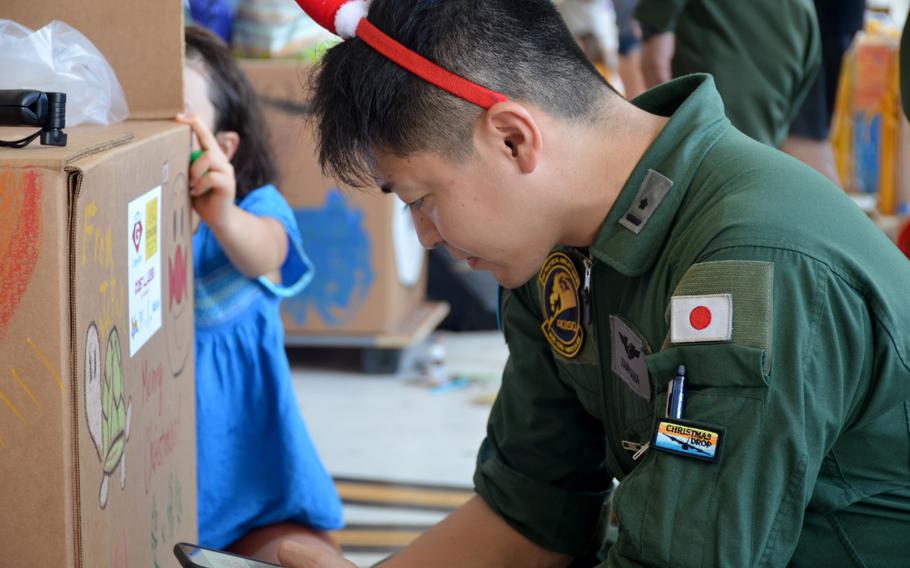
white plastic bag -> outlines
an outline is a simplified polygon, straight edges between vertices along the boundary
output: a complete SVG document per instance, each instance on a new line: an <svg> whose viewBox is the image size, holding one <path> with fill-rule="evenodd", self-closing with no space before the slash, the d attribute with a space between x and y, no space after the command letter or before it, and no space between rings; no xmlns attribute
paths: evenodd
<svg viewBox="0 0 910 568"><path fill-rule="evenodd" d="M13 21L0 19L0 89L32 89L50 92L62 92L66 94L66 127L75 126L81 123L106 125L122 121L128 117L126 98L113 70L105 58L85 36L64 22L54 21L37 31L33 31Z"/></svg>

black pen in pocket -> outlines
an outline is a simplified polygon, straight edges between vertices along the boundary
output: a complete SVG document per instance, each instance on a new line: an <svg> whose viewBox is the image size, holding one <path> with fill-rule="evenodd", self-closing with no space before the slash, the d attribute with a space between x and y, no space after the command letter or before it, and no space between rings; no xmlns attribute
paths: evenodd
<svg viewBox="0 0 910 568"><path fill-rule="evenodd" d="M680 365L677 370L677 374L674 378L670 380L668 387L666 415L668 418L679 419L683 418L684 393L686 369L684 365Z"/></svg>

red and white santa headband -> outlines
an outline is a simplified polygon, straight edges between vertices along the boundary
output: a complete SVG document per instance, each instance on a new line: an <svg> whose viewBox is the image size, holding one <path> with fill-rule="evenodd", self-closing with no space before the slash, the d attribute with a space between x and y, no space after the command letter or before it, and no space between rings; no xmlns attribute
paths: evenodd
<svg viewBox="0 0 910 568"><path fill-rule="evenodd" d="M369 0L296 0L299 5L313 20L332 33L346 39L357 37L383 56L420 78L453 95L483 108L488 109L497 103L509 100L505 96L474 83L439 66L413 51L384 33L367 20Z"/></svg>

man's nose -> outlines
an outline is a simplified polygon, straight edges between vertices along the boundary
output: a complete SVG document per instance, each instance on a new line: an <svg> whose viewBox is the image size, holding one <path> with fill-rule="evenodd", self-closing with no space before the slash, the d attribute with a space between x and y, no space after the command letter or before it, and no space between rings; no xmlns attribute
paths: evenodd
<svg viewBox="0 0 910 568"><path fill-rule="evenodd" d="M423 247L427 249L433 249L441 245L443 241L437 230L433 221L425 213L418 211L412 211L414 225L420 242Z"/></svg>

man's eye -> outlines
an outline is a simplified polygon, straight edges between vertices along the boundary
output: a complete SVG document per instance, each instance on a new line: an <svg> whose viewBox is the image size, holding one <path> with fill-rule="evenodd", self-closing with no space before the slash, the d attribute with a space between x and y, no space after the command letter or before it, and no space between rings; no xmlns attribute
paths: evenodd
<svg viewBox="0 0 910 568"><path fill-rule="evenodd" d="M405 210L410 211L419 211L423 205L424 197L417 200L404 205Z"/></svg>

